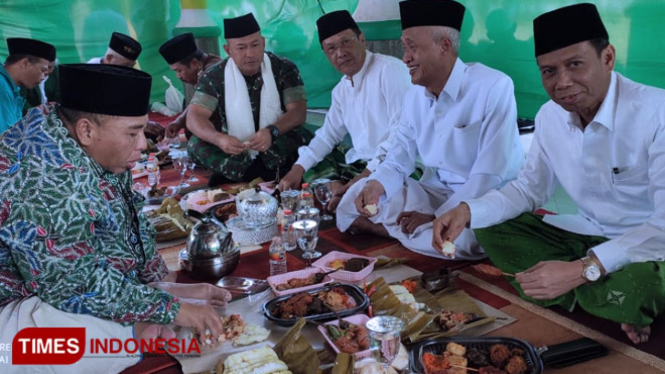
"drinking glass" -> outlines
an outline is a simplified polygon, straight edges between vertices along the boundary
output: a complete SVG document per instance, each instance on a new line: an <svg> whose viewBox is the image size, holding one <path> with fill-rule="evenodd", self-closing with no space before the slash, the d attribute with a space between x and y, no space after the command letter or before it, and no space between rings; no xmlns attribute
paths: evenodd
<svg viewBox="0 0 665 374"><path fill-rule="evenodd" d="M320 211L316 208L311 207L307 208L302 208L296 211L296 220L303 220L310 219L316 221L317 225L320 223L320 214L319 216Z"/></svg>
<svg viewBox="0 0 665 374"><path fill-rule="evenodd" d="M177 186L181 188L185 187L189 187L191 186L183 181L189 162L189 158L185 156L181 156L183 157L175 158L173 161L174 168L179 172L180 176L180 184Z"/></svg>
<svg viewBox="0 0 665 374"><path fill-rule="evenodd" d="M322 205L323 214L320 219L324 221L332 220L333 218L331 215L327 214L327 203L331 200L332 196L332 191L330 187L330 180L326 178L313 180L311 184L314 191L316 197Z"/></svg>
<svg viewBox="0 0 665 374"><path fill-rule="evenodd" d="M400 318L387 315L383 315L374 317L367 321L366 326L368 332L370 349L374 358L383 366L385 374L386 373L399 352L400 346L400 332L404 327L404 323Z"/></svg>
<svg viewBox="0 0 665 374"><path fill-rule="evenodd" d="M191 182L196 182L200 180L194 176L193 172L196 166L195 160L189 159L189 164L188 164L190 171L190 176L188 180L186 181Z"/></svg>
<svg viewBox="0 0 665 374"><path fill-rule="evenodd" d="M294 215L296 214L295 210L297 206L298 200L300 195L300 191L296 190L288 190L280 192L280 197L282 204L283 208L286 209L291 210Z"/></svg>
<svg viewBox="0 0 665 374"><path fill-rule="evenodd" d="M304 252L302 258L309 260L321 257L321 253L315 250L318 240L318 222L310 219L306 219L304 220L299 220L293 223L292 226L296 233L298 246ZM307 266L310 266L309 262Z"/></svg>

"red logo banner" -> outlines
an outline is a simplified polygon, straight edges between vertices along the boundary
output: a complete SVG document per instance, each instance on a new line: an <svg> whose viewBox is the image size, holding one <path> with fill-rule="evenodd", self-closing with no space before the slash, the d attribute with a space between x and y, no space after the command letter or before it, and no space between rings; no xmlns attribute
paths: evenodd
<svg viewBox="0 0 665 374"><path fill-rule="evenodd" d="M85 352L85 328L38 328L26 328L20 331L14 338L12 344L12 365L68 365L73 364L80 360Z"/></svg>

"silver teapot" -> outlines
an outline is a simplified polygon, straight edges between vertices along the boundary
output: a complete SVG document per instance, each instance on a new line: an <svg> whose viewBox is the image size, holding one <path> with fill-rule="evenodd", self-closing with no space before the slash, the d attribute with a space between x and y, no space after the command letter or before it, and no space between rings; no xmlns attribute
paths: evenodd
<svg viewBox="0 0 665 374"><path fill-rule="evenodd" d="M189 235L187 243L187 252L189 260L201 260L213 258L221 256L235 249L235 245L232 238L232 235L223 224L214 218L194 210L186 210L186 217L192 217L199 220L192 229Z"/></svg>

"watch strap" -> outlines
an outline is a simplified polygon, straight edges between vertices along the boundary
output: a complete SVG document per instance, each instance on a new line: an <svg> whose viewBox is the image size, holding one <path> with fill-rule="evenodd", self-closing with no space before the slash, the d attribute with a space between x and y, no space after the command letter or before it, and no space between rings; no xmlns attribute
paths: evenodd
<svg viewBox="0 0 665 374"><path fill-rule="evenodd" d="M598 280L596 279L588 279L587 276L587 269L588 269L593 266L597 269L600 274L601 279L603 276L602 268L593 258L589 257L583 257L579 259L582 261L583 266L582 277L592 282Z"/></svg>
<svg viewBox="0 0 665 374"><path fill-rule="evenodd" d="M279 135L279 129L274 125L268 125L267 127L269 130L273 141L275 141Z"/></svg>

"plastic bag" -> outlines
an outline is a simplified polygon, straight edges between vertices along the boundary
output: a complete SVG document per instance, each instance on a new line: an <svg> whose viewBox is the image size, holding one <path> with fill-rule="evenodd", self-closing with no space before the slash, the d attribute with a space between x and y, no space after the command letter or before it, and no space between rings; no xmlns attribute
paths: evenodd
<svg viewBox="0 0 665 374"><path fill-rule="evenodd" d="M171 81L167 76L162 76L169 86L165 93L165 103L167 108L176 113L181 113L183 110L184 94L176 88L173 85Z"/></svg>

